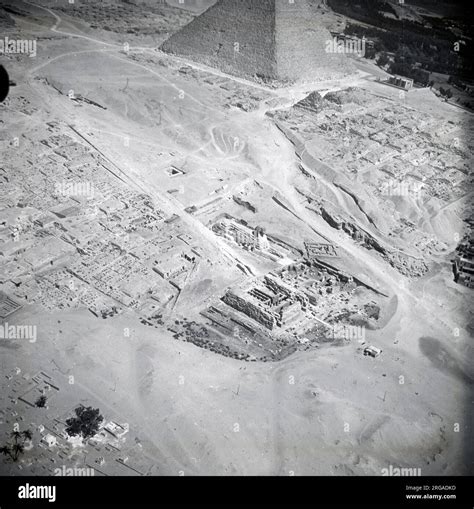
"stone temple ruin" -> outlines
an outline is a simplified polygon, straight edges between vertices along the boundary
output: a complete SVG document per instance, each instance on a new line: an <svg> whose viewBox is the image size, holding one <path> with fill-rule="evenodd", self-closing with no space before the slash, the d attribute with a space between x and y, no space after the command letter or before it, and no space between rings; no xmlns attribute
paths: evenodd
<svg viewBox="0 0 474 509"><path fill-rule="evenodd" d="M456 282L464 285L470 288L474 288L474 236L472 235L468 238L464 239L458 247L456 251L456 255L454 259L454 266L453 268Z"/></svg>
<svg viewBox="0 0 474 509"><path fill-rule="evenodd" d="M308 0L221 0L167 40L162 46L162 50L217 69L232 75L269 82L291 82L301 80L320 80L338 78L353 71L351 63L344 55L326 52L327 41L332 39L330 33L319 21L315 10L311 8Z"/></svg>

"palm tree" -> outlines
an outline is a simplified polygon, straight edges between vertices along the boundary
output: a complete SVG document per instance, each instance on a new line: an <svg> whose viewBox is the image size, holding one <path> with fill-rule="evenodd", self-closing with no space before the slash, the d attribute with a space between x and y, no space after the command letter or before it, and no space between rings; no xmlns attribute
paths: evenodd
<svg viewBox="0 0 474 509"><path fill-rule="evenodd" d="M31 430L26 430L21 432L16 430L10 433L10 436L14 441L13 445L7 444L4 446L0 447L0 454L7 456L9 456L12 460L16 462L25 449L25 444L27 440L32 440L33 435Z"/></svg>
<svg viewBox="0 0 474 509"><path fill-rule="evenodd" d="M13 433L12 431L10 435L14 440L16 444L21 437L22 437L22 433L19 431L13 431Z"/></svg>
<svg viewBox="0 0 474 509"><path fill-rule="evenodd" d="M22 436L23 436L25 440L32 440L32 435L33 437L31 430L26 430L22 432Z"/></svg>
<svg viewBox="0 0 474 509"><path fill-rule="evenodd" d="M46 406L47 399L45 395L41 395L37 400L35 403L36 406L42 408Z"/></svg>
<svg viewBox="0 0 474 509"><path fill-rule="evenodd" d="M23 444L15 443L12 448L13 454L12 458L13 458L14 461L17 461L19 457L19 455L23 453L24 451L24 446Z"/></svg>
<svg viewBox="0 0 474 509"><path fill-rule="evenodd" d="M10 447L8 446L4 446L0 447L0 454L2 454L6 456L9 456L13 459L12 451Z"/></svg>

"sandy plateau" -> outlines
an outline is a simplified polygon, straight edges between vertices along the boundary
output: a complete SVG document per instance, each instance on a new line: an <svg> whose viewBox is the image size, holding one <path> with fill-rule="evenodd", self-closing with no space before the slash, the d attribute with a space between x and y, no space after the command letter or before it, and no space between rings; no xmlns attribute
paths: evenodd
<svg viewBox="0 0 474 509"><path fill-rule="evenodd" d="M388 465L421 468L423 475L473 474L474 448L473 389L472 290L454 283L451 258L463 231L463 221L469 198L459 185L444 191L430 189L421 197L388 197L379 191L390 165L404 168L418 148L401 146L381 155L375 140L367 147L354 146L358 126L378 121L391 136L391 115L407 129L404 139L428 133L436 138L437 158L451 152L454 138L460 140L459 165L463 166L472 114L442 102L425 88L404 94L377 81L376 65L362 64L347 78L275 88L237 78L158 50L159 44L213 2L195 2L190 12L179 9L178 1L148 14L166 20L155 35L145 27L128 34L91 27L100 23L63 3L15 1L9 36L38 39L37 58L11 54L4 62L15 85L1 108L2 187L20 176L26 186L0 205L3 228L31 222L19 236L28 248L9 252L2 240L0 291L22 306L2 322L36 325L38 340L0 339L0 442L5 441L14 422L34 431L33 444L17 464L0 457L0 475L52 475L57 466L87 464L103 475L379 475ZM337 257L325 258L335 290L319 296L299 322L271 330L221 301L228 290L246 292L250 283L262 288L269 272L302 289L302 278L292 268L306 270L309 244L334 246ZM126 438L74 447L64 438L64 421L79 404L99 408L105 420L129 424ZM76 173L77 181L94 181L94 202L80 201L82 212L71 213L71 196L53 197L54 184L69 179L77 168L56 154L73 142L82 147L93 173ZM341 319L350 326L364 325L364 341L325 341L308 324L317 324L314 315L332 324ZM245 231L264 232L274 256L266 256L218 233L222 220ZM36 408L19 398L35 380L50 380L47 408ZM120 230L128 196L153 218L144 226L133 216L130 229ZM26 262L29 249L51 246L42 266ZM102 267L119 263L124 279L116 286L116 272L99 272L98 256ZM219 325L208 318L213 307L230 314ZM113 19L125 23L134 16L133 2ZM384 351L377 359L362 355L366 345L375 345ZM140 263L141 279L125 279L134 262ZM47 431L58 437L57 445L49 448L41 439ZM343 128L332 137L323 129L331 122ZM345 142L346 158L332 150ZM55 177L55 164L68 167ZM177 271L171 266L177 258L184 268ZM52 184L43 186L41 169ZM151 243L157 251L143 257ZM225 324L240 319L226 333ZM35 201L18 205L36 193Z"/></svg>

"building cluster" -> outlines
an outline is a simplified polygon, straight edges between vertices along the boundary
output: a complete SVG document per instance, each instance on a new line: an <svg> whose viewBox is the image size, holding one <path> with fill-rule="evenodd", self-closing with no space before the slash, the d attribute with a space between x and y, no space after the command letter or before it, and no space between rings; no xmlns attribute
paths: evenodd
<svg viewBox="0 0 474 509"><path fill-rule="evenodd" d="M6 294L0 291L0 319L4 319L15 312L22 307L21 304L10 297Z"/></svg>
<svg viewBox="0 0 474 509"><path fill-rule="evenodd" d="M227 291L223 298L223 302L235 309L245 314L271 331L277 327L286 328L293 322L302 318L302 314L307 308L307 298L301 293L288 286L280 279L267 274L262 280L255 283L242 291L241 289L232 289Z"/></svg>
<svg viewBox="0 0 474 509"><path fill-rule="evenodd" d="M0 410L0 445L7 445L11 439L11 432L18 426L18 432L31 431L31 439L26 440L20 461L5 463L12 469L11 474L16 476L21 472L33 475L55 476L62 475L86 475L97 476L120 475L148 475L153 468L151 460L143 455L141 448L137 446L137 437L130 437L132 431L128 423L123 423L106 414L97 434L87 440L87 447L77 448L79 437L70 437L66 431L66 420L75 415L74 409L81 405L70 406L63 394L71 387L68 383L44 371L37 372L33 377L22 373L18 369L14 373L5 373L8 384L3 396L5 403ZM43 406L39 406L39 399L44 397Z"/></svg>
<svg viewBox="0 0 474 509"><path fill-rule="evenodd" d="M338 247L333 244L329 243L325 243L305 242L306 253L309 260L317 259L321 257L338 257Z"/></svg>
<svg viewBox="0 0 474 509"><path fill-rule="evenodd" d="M375 293L364 283L324 262L314 260L300 262L287 266L281 271L269 273L262 278L255 279L240 287L229 289L221 299L226 305L251 319L255 323L277 334L288 333L298 336L313 328L315 323L331 324L346 320L350 315L356 314L363 319L367 303L354 297L354 292L359 287L365 287L372 303Z"/></svg>
<svg viewBox="0 0 474 509"><path fill-rule="evenodd" d="M248 225L245 221L236 219L226 214L220 218L210 227L215 234L224 238L228 241L239 246L241 248L276 262L286 259L292 254L280 244L278 244L268 237L264 228L260 226L252 227Z"/></svg>
<svg viewBox="0 0 474 509"><path fill-rule="evenodd" d="M414 80L410 78L408 78L401 76L391 76L388 80L388 84L395 86L404 90L409 90L413 88L414 84Z"/></svg>
<svg viewBox="0 0 474 509"><path fill-rule="evenodd" d="M408 190L420 191L425 197L436 197L447 202L465 194L466 187L472 184L472 172L470 166L470 143L472 128L466 120L452 121L440 120L434 116L416 111L408 106L373 96L368 100L364 97L365 91L351 90L328 94L316 112L307 109L305 100L301 102L302 106L277 115L278 121L290 128L296 129L305 140L318 146L318 154L324 154L323 162L338 172L346 173L349 177L370 173L370 179L365 179L375 195L382 199L387 193L387 188L394 187L394 183L405 183Z"/></svg>
<svg viewBox="0 0 474 509"><path fill-rule="evenodd" d="M457 283L462 284L470 288L474 288L474 236L471 234L463 240L457 248L454 260L454 270L455 280Z"/></svg>
<svg viewBox="0 0 474 509"><path fill-rule="evenodd" d="M10 148L12 158L0 170L0 180L5 191L0 198L0 209L5 220L0 227L0 290L6 296L0 300L4 315L26 303L38 303L49 309L61 309L71 307L87 307L94 315L106 318L128 308L138 311L159 308L172 302L192 276L202 256L192 235L180 220L166 217L148 195L132 190L116 177L117 169L98 152L82 142L76 134L64 126L52 122L48 127L48 136L34 140L34 133L21 142L32 146L40 140L44 151Z"/></svg>

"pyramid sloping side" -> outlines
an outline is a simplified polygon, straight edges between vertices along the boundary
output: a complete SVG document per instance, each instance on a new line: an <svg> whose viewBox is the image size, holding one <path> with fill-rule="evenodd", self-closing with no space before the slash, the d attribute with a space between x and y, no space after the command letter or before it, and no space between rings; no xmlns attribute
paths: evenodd
<svg viewBox="0 0 474 509"><path fill-rule="evenodd" d="M287 0L275 0L276 12L275 32L276 36L276 54L278 74L279 78L283 80L303 79L320 80L334 79L353 72L354 67L351 61L343 54L327 53L327 42L332 40L331 34L321 23L317 17L317 11L309 6L306 0L294 0L292 4Z"/></svg>
<svg viewBox="0 0 474 509"><path fill-rule="evenodd" d="M307 0L221 0L171 37L162 46L163 50L221 70L227 73L251 79L260 78L265 80L294 81L301 79L328 79L337 78L352 71L352 64L344 55L326 53L327 41L332 39L327 29L318 21L316 11L309 6Z"/></svg>
<svg viewBox="0 0 474 509"><path fill-rule="evenodd" d="M275 79L277 75L275 51L275 6L273 0L221 0L167 40L161 47L163 51L182 56L209 66L217 68L227 73L253 79L257 75L264 79Z"/></svg>

